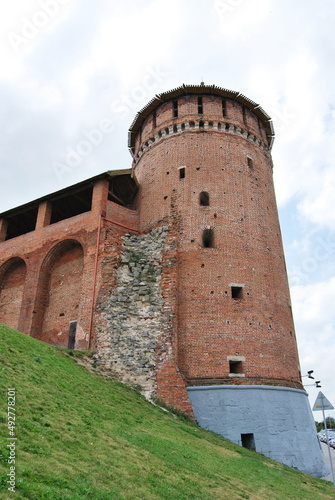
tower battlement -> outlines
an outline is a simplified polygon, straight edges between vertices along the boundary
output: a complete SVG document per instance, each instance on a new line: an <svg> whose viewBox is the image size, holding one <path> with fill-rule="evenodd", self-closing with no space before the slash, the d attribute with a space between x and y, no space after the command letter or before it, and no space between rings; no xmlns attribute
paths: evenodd
<svg viewBox="0 0 335 500"><path fill-rule="evenodd" d="M136 116L129 130L128 145L133 156L135 164L147 149L163 139L187 131L214 131L239 135L256 144L265 151L271 151L274 137L274 132L271 119L259 105L239 93L214 86L206 86L184 85L176 89L158 95L147 104Z"/></svg>

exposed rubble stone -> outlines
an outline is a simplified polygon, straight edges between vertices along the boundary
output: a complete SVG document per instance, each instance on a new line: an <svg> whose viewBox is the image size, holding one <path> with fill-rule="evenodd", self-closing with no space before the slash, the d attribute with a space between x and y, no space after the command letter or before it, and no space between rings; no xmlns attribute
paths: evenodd
<svg viewBox="0 0 335 500"><path fill-rule="evenodd" d="M99 309L105 317L104 328L99 328L99 335L98 345L104 345L103 349L98 349L95 361L98 368L117 378L125 383L140 387L147 397L151 396L155 389L156 345L161 332L163 298L161 291L162 260L164 252L164 246L168 230L168 226L161 226L144 235L135 236L127 234L121 238L123 249L117 272L117 285L110 296L105 298Z"/></svg>

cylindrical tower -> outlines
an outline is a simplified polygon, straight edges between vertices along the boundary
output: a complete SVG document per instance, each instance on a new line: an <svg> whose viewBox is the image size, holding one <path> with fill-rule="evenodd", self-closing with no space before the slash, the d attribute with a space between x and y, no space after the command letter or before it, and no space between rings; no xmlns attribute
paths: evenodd
<svg viewBox="0 0 335 500"><path fill-rule="evenodd" d="M141 230L146 231L166 221L178 231L177 254L178 265L175 357L177 368L185 381L195 416L201 425L217 432L234 441L305 471L322 475L321 470L315 471L315 456L310 464L302 463L302 457L292 458L291 448L296 441L284 444L279 434L285 431L281 428L264 434L265 421L269 418L271 427L283 421L283 414L295 407L298 418L289 432L298 424L308 426L316 447L316 441L310 409L302 385L282 243L273 184L271 150L274 135L271 120L261 107L239 93L213 86L183 86L157 96L138 113L130 129L129 144L133 157L133 171L140 186L137 201ZM315 455L323 463L317 448Z"/></svg>

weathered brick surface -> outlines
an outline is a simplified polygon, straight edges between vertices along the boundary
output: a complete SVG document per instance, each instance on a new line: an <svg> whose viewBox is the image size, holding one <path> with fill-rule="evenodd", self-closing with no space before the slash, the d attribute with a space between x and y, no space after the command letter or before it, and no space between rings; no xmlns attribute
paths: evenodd
<svg viewBox="0 0 335 500"><path fill-rule="evenodd" d="M175 306L177 342L167 339L166 348L172 347L166 363L175 367L184 381L190 385L219 383L230 384L262 384L301 387L299 366L285 265L272 178L272 163L264 128L251 110L243 110L240 103L226 101L227 117L222 119L222 102L220 98L203 96L203 115L197 114L197 96L178 99L178 118L173 119L172 100L156 108L156 129L152 129L152 119L148 117L141 130L142 144L136 141L134 171L141 187L137 201L141 230L146 230L168 217L171 226L175 224L171 214L171 200L178 218L177 252L178 270L176 278L178 302ZM231 373L228 356L239 356L243 358L242 377ZM211 228L214 234L214 248L203 248L202 239L203 230ZM168 371L160 377L159 390L172 385ZM199 195L203 190L209 193L210 206L200 206ZM242 298L232 299L232 284L242 286ZM183 166L186 175L182 179L179 170ZM155 138L152 143L146 143L150 136ZM163 128L163 135L155 133Z"/></svg>
<svg viewBox="0 0 335 500"><path fill-rule="evenodd" d="M68 241L59 248L58 255L54 255L48 264L44 274L44 281L39 289L39 303L43 308L41 328L36 336L42 340L47 338L50 343L64 347L68 347L68 338L70 322L78 320L78 315L80 303L83 272L83 250L81 246L74 241ZM76 340L78 346L84 339L82 333L82 327L78 321Z"/></svg>
<svg viewBox="0 0 335 500"><path fill-rule="evenodd" d="M266 118L238 97L224 99L213 91L210 96L204 93L178 96L178 117L175 117L173 99L157 100L132 132L133 175L140 186L131 209L109 201L109 183L106 178L95 181L91 210L50 225L51 205L47 199L40 203L35 231L1 242L0 275L0 320L42 340L66 346L70 321L78 321L76 348L93 347L96 351L96 363L101 370L128 383L141 386L145 393L192 413L186 385L235 384L283 385L289 387L302 387L282 244L272 177L271 130ZM236 373L228 361L235 358L242 361ZM204 207L200 202L202 192L208 193L210 203ZM3 241L6 233L6 220L0 222L0 235ZM203 236L212 233L211 247L205 247ZM238 298L232 298L232 286L241 288ZM202 97L202 114L198 107L198 96Z"/></svg>
<svg viewBox="0 0 335 500"><path fill-rule="evenodd" d="M111 220L113 220L130 228L138 229L138 222L139 217L137 212L135 210L131 210L112 202L107 202L106 217Z"/></svg>
<svg viewBox="0 0 335 500"><path fill-rule="evenodd" d="M67 347L70 322L77 321L76 348L83 349L88 348L91 334L93 346L95 342L95 331L90 332L90 316L94 287L97 294L101 285L101 264L104 252L103 229L99 246L97 279L94 286L94 273L96 262L97 235L102 212L108 212L116 222L137 228L137 216L135 212L108 201L108 182L104 180L96 182L93 192L92 210L50 225L50 204L44 201L40 204L35 231L1 242L0 273L0 322L47 342ZM125 234L127 229L114 225L116 234Z"/></svg>
<svg viewBox="0 0 335 500"><path fill-rule="evenodd" d="M13 258L7 261L7 265L3 267L2 272L0 272L0 277L2 284L0 291L0 322L14 329L18 329L20 325L20 317L25 280L26 270L26 263L21 259L17 258Z"/></svg>

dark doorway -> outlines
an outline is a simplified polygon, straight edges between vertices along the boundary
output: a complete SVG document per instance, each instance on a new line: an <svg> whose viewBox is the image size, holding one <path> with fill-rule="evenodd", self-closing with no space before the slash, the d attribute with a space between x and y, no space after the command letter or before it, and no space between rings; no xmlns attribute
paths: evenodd
<svg viewBox="0 0 335 500"><path fill-rule="evenodd" d="M254 435L253 433L250 433L246 434L241 434L241 436L242 446L248 449L252 450L256 450L255 444Z"/></svg>
<svg viewBox="0 0 335 500"><path fill-rule="evenodd" d="M70 324L69 332L68 349L69 349L73 350L75 347L75 341L77 325L77 321L71 321Z"/></svg>

